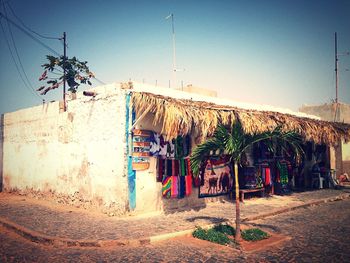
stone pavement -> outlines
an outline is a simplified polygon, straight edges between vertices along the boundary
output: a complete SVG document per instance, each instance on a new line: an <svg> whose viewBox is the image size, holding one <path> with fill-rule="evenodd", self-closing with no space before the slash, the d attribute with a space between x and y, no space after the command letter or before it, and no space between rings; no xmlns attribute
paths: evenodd
<svg viewBox="0 0 350 263"><path fill-rule="evenodd" d="M0 225L18 233L28 239L43 244L92 247L134 244L145 244L190 232L198 225L203 226L223 222L234 221L235 217L234 203L226 201L222 202L210 203L204 208L198 211L193 210L168 214L163 214L147 217L137 217L117 218L80 209L52 205L22 196L0 193ZM350 190L338 190L326 189L322 190L297 193L288 196L277 196L262 198L247 199L241 206L243 220L257 219L302 207L314 204L349 198Z"/></svg>
<svg viewBox="0 0 350 263"><path fill-rule="evenodd" d="M150 262L260 262L349 262L350 254L350 198L342 201L325 203L321 205L301 209L254 221L250 223L268 231L290 237L289 241L256 252L247 252L237 249L185 236L141 246L125 246L98 248L60 247L46 246L31 242L0 226L0 262L33 262L37 263L44 262Z"/></svg>

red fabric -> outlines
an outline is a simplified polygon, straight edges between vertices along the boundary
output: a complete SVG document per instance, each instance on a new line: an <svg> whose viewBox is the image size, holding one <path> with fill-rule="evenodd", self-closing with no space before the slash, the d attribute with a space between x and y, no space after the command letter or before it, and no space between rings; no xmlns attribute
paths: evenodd
<svg viewBox="0 0 350 263"><path fill-rule="evenodd" d="M192 190L192 176L188 175L186 177L185 175L186 189L186 196L189 196L191 194Z"/></svg>
<svg viewBox="0 0 350 263"><path fill-rule="evenodd" d="M187 167L187 175L193 176L192 175L192 173L190 164L190 160L188 159L186 159Z"/></svg>
<svg viewBox="0 0 350 263"><path fill-rule="evenodd" d="M267 185L271 185L271 179L270 168L265 168L265 183L266 187Z"/></svg>

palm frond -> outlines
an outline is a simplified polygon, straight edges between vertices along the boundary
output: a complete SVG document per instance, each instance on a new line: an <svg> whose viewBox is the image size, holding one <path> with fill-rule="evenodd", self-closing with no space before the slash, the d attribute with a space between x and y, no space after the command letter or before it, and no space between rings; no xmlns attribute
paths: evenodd
<svg viewBox="0 0 350 263"><path fill-rule="evenodd" d="M203 143L197 146L193 151L190 157L190 160L192 172L194 176L198 176L200 168L202 164L207 158L211 151L215 152L215 151L219 150L223 151L225 150L223 142L217 137L215 137L215 133L217 135L215 132L213 138L209 139Z"/></svg>

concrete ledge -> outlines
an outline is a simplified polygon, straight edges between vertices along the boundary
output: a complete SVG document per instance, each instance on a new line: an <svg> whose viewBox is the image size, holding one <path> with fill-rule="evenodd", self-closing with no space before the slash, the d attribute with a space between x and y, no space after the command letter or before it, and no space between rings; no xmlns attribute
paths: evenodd
<svg viewBox="0 0 350 263"><path fill-rule="evenodd" d="M19 225L4 218L0 217L0 226L1 226L16 233L29 241L48 246L61 247L78 247L87 248L108 247L127 246L125 245L140 246L150 244L161 241L181 236L189 235L196 229L194 228L186 230L152 236L144 238L123 240L124 239L116 240L76 240L49 236L29 229ZM330 202L338 201L350 198L350 194L344 194L339 196L335 197L312 201L303 204L277 210L267 213L255 216L246 217L241 219L241 222L245 222L260 219L292 211L297 209L304 208ZM203 228L210 228L216 224L208 224L206 225L197 225ZM225 220L224 222L234 223L233 221Z"/></svg>

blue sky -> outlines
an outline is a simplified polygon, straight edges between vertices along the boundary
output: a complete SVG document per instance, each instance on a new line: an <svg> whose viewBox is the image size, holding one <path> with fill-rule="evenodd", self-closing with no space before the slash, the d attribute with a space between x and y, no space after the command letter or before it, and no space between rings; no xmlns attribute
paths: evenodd
<svg viewBox="0 0 350 263"><path fill-rule="evenodd" d="M326 1L268 1L167 1L81 1L1 0L0 12L5 13L4 4L9 18L20 24L9 8L8 3L21 20L29 27L41 34L58 37L67 31L68 47L68 56L76 56L82 60L87 60L91 70L95 73L97 78L106 83L132 80L154 84L157 79L158 85L168 86L168 81L172 79L172 55L171 22L164 17L174 12L176 37L177 67L187 69L176 74L177 86L189 84L216 90L221 97L231 98L238 101L266 104L289 108L296 110L303 104L319 104L329 102L335 98L334 47L334 31L338 33L338 53L350 50L350 0ZM5 20L1 19L6 35L0 30L0 113L8 112L42 103L41 98L23 84L10 55L5 39L12 40ZM40 65L45 63L45 57L50 52L13 26L12 32L21 61L31 84L35 88L42 86L38 79L43 70ZM339 101L350 104L350 70L350 56L340 56L339 61L340 68ZM63 52L63 45L59 40L39 39L59 52ZM47 101L62 99L61 90L56 90L43 97Z"/></svg>

